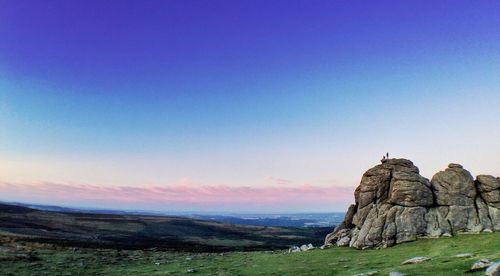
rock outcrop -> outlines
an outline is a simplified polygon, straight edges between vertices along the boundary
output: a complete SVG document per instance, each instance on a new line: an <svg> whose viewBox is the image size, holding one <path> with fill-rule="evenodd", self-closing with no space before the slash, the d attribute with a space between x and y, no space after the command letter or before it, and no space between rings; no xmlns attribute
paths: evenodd
<svg viewBox="0 0 500 276"><path fill-rule="evenodd" d="M448 168L435 174L430 181L419 174L419 170L410 160L402 159L384 159L382 163L370 169L363 174L360 184L355 191L355 203L348 208L344 221L335 228L325 239L325 244L361 248L377 248L391 246L395 244L414 240L422 236L438 237L443 236L450 236L460 232L483 232L500 231L500 178L487 175L478 175L474 181L473 176L459 164L449 164Z"/></svg>

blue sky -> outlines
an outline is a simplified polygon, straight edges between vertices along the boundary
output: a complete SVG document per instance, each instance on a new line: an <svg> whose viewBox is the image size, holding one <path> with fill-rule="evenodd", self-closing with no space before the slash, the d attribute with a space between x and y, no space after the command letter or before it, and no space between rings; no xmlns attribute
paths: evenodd
<svg viewBox="0 0 500 276"><path fill-rule="evenodd" d="M500 3L493 1L272 1L0 1L0 168L0 181L21 186L40 182L70 185L94 185L100 187L168 187L179 185L267 188L283 185L291 189L303 187L344 187L354 189L363 171L374 164L388 150L393 156L411 158L427 178L450 162L461 162L475 174L483 173L498 174L500 99ZM306 202L295 208L313 210L341 210L352 200L332 191L330 204L327 197L322 203ZM173 204L166 199L163 206L180 209L213 208L245 208L241 206ZM249 206L253 209L272 210L275 206ZM146 203L136 203L141 208L160 208ZM122 207L124 202L109 201L109 206ZM42 195L32 200L51 202ZM82 198L81 205L96 204Z"/></svg>

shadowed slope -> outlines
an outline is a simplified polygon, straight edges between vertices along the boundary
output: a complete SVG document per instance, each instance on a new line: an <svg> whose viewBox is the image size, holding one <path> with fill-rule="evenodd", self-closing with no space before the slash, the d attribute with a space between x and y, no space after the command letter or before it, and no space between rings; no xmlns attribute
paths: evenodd
<svg viewBox="0 0 500 276"><path fill-rule="evenodd" d="M320 243L323 235L327 233L326 229L319 228L315 229L268 227L230 224L179 217L116 215L73 213L47 212L4 204L0 204L0 231L12 235L19 235L26 239L63 244L91 247L126 248L145 248L154 247L168 249L199 251L253 250L286 248L292 245L312 242Z"/></svg>

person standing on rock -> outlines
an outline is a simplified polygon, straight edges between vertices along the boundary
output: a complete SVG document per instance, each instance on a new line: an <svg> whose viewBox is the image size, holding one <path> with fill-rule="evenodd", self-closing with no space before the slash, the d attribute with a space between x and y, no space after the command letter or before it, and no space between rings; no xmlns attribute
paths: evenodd
<svg viewBox="0 0 500 276"><path fill-rule="evenodd" d="M386 159L389 159L389 153L387 151L385 158L386 156Z"/></svg>

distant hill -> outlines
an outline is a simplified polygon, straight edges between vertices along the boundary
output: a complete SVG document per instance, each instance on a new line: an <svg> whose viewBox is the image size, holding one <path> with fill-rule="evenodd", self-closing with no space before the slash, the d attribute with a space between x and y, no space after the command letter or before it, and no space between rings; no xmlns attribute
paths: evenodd
<svg viewBox="0 0 500 276"><path fill-rule="evenodd" d="M278 213L236 213L204 212L157 211L143 210L125 210L103 209L86 209L70 207L65 207L53 205L33 204L14 202L2 202L5 204L20 206L46 211L72 213L112 214L121 215L136 215L159 216L176 216L215 221L232 224L237 224L261 226L290 227L333 227L339 224L343 220L345 213L340 212L318 213L286 213L282 214Z"/></svg>
<svg viewBox="0 0 500 276"><path fill-rule="evenodd" d="M333 227L341 222L344 217L344 213L299 213L295 214L250 214L242 215L244 214L222 215L201 215L195 214L190 217L206 220L218 221L223 223L238 224L261 226L290 227Z"/></svg>
<svg viewBox="0 0 500 276"><path fill-rule="evenodd" d="M286 248L292 245L307 243L322 244L324 236L332 228L289 228L230 224L183 217L110 214L101 214L66 212L53 212L38 210L26 207L7 204L0 204L0 233L7 235L16 235L29 240L87 247L124 248L158 248L188 251L218 251L241 250L266 250Z"/></svg>

